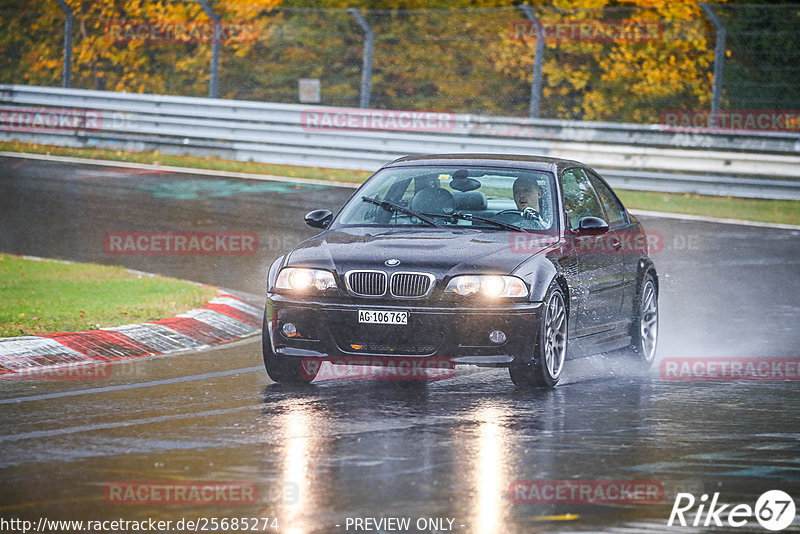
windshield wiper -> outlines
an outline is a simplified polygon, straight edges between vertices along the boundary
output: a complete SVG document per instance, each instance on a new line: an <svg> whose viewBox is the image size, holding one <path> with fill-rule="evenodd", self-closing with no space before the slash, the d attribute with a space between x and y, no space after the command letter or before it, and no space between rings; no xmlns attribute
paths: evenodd
<svg viewBox="0 0 800 534"><path fill-rule="evenodd" d="M434 227L441 228L441 225L437 223L432 219L430 218L430 214L423 213L386 200L380 200L365 196L361 196L362 200L379 206L391 212L401 212L415 217Z"/></svg>
<svg viewBox="0 0 800 534"><path fill-rule="evenodd" d="M529 233L529 231L518 226L489 218L478 216L468 213L439 214L426 212L424 215L429 216L445 217L470 221L477 221L487 223L495 226L496 227L521 232Z"/></svg>
<svg viewBox="0 0 800 534"><path fill-rule="evenodd" d="M440 217L482 222L490 224L496 227L513 231L528 233L528 230L524 229L512 224L488 218L467 213L455 213L451 214L424 212L420 212L386 200L380 200L362 195L362 200L379 206L391 212L401 212L416 217L430 225L441 229L441 225L434 221L432 217Z"/></svg>

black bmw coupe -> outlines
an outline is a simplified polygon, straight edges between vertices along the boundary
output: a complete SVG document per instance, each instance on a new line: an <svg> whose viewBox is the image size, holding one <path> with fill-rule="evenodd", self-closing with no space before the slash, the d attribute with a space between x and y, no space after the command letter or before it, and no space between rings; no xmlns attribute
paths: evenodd
<svg viewBox="0 0 800 534"><path fill-rule="evenodd" d="M622 349L647 367L655 360L658 323L658 276L648 253L648 237L639 221L629 213L606 182L591 168L575 161L517 155L455 154L400 158L384 166L368 179L335 215L324 208L307 213L305 222L323 231L277 259L270 268L263 332L263 355L267 374L278 383L300 383L313 381L322 361L356 361L387 362L432 359L451 363L508 368L513 382L519 386L555 387L567 360Z"/></svg>

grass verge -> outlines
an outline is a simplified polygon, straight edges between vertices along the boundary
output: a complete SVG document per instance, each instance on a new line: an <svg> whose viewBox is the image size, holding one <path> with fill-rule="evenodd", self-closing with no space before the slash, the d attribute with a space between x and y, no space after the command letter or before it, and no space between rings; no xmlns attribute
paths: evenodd
<svg viewBox="0 0 800 534"><path fill-rule="evenodd" d="M0 151L22 152L143 163L282 176L353 183L362 183L371 173L362 171L231 161L212 157L174 156L153 151L145 152L134 152L99 149L60 147L11 141L0 143ZM764 222L800 225L800 201L753 199L702 195L623 190L616 189L627 208Z"/></svg>
<svg viewBox="0 0 800 534"><path fill-rule="evenodd" d="M682 194L643 191L621 190L615 189L626 207L633 209L708 216L712 217L784 224L800 225L800 201L755 199L732 197L719 197L686 193Z"/></svg>
<svg viewBox="0 0 800 534"><path fill-rule="evenodd" d="M81 263L66 263L50 260L33 260L0 253L0 337L43 334L68 331L78 331L150 321L173 316L197 307L214 297L215 289L165 277L133 274L123 268Z"/></svg>

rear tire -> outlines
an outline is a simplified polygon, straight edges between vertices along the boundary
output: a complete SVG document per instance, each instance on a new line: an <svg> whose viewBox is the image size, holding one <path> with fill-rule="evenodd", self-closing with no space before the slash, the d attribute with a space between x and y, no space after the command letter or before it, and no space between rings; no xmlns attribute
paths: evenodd
<svg viewBox="0 0 800 534"><path fill-rule="evenodd" d="M262 333L262 351L265 368L268 375L274 382L282 384L309 384L316 376L319 370L320 362L310 362L303 358L280 356L274 354L271 344L268 329L265 324Z"/></svg>
<svg viewBox="0 0 800 534"><path fill-rule="evenodd" d="M628 351L640 364L649 369L654 363L657 346L658 326L658 294L655 283L655 276L650 270L644 277L641 291L637 300L636 311L633 320L631 336L632 341Z"/></svg>
<svg viewBox="0 0 800 534"><path fill-rule="evenodd" d="M548 291L544 300L544 307L534 351L533 359L529 362L524 364L512 364L509 368L509 373L512 380L519 387L553 388L559 381L566 357L568 316L563 293L557 285L553 284Z"/></svg>

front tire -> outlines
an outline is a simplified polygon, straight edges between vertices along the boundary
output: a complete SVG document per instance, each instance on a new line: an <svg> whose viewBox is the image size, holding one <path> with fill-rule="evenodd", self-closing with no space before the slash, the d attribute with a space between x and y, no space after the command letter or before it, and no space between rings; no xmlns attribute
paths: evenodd
<svg viewBox="0 0 800 534"><path fill-rule="evenodd" d="M554 285L549 289L545 299L545 305L536 342L532 361L524 364L512 364L509 368L509 373L512 380L517 386L528 387L553 388L559 381L564 364L567 348L567 333L568 317L564 297L561 289Z"/></svg>
<svg viewBox="0 0 800 534"><path fill-rule="evenodd" d="M649 271L645 276L639 297L632 327L632 340L629 350L635 359L645 367L650 368L653 364L656 354L658 330L658 294L655 283L655 276Z"/></svg>
<svg viewBox="0 0 800 534"><path fill-rule="evenodd" d="M282 357L274 354L271 344L268 329L265 325L262 331L262 351L265 368L268 375L274 382L282 384L309 384L316 376L319 370L319 366L318 362L307 362L304 358L286 357ZM313 365L308 365L308 363L313 363Z"/></svg>

